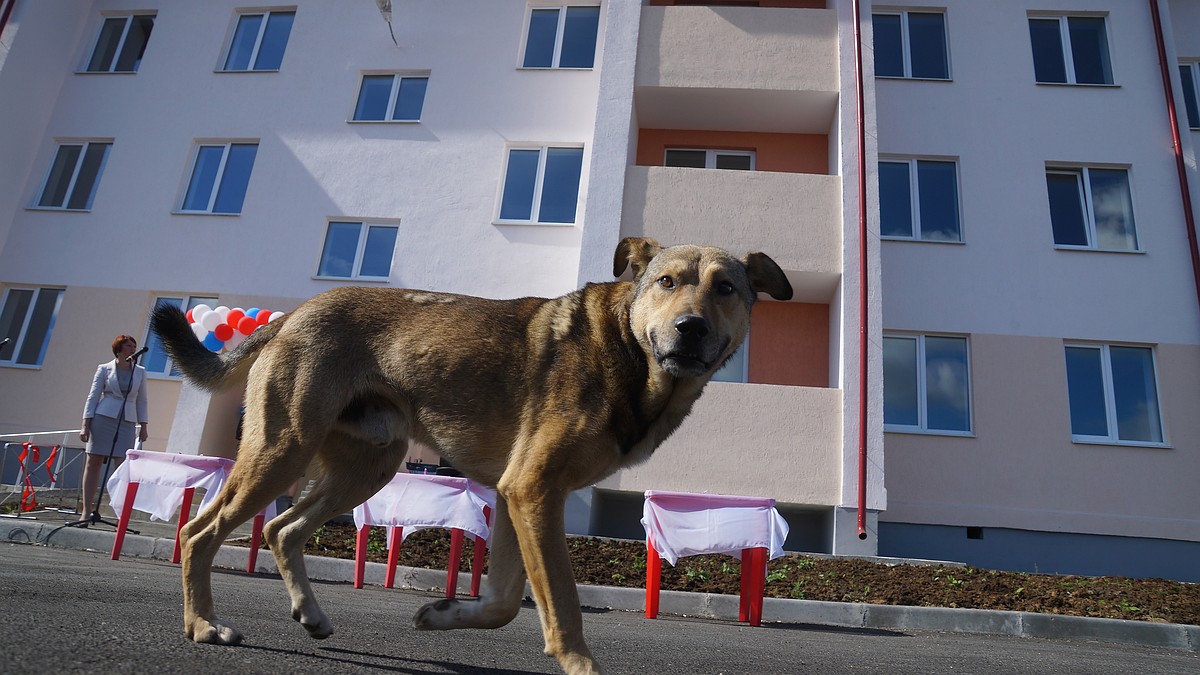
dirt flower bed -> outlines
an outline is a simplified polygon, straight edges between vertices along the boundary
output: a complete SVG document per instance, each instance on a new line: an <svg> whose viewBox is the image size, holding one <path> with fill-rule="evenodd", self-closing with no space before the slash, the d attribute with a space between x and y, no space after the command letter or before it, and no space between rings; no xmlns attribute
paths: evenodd
<svg viewBox="0 0 1200 675"><path fill-rule="evenodd" d="M1159 579L1067 576L1005 572L968 567L890 565L854 559L833 559L792 554L770 562L765 592L768 597L877 604L1006 610L1200 625L1200 585ZM646 551L640 542L579 537L568 538L575 577L580 584L644 588ZM662 589L735 595L739 593L740 562L722 554L683 558L675 568L663 563ZM405 539L399 555L399 565L432 569L446 569L451 539L445 530L422 530ZM353 524L330 524L317 531L306 546L306 554L354 559L355 535ZM384 528L371 528L367 560L386 563L386 542ZM459 569L471 571L473 542L464 545Z"/></svg>

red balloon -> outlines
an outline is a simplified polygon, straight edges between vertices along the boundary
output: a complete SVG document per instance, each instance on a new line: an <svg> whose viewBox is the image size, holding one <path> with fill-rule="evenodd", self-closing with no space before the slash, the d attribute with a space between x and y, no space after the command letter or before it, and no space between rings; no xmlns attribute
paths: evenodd
<svg viewBox="0 0 1200 675"><path fill-rule="evenodd" d="M268 322L270 316L273 312L266 309L262 309L256 318L257 324L261 326L265 326Z"/></svg>
<svg viewBox="0 0 1200 675"><path fill-rule="evenodd" d="M232 327L227 324L220 324L214 329L213 333L217 338L223 342L228 341L233 336L234 330Z"/></svg>
<svg viewBox="0 0 1200 675"><path fill-rule="evenodd" d="M241 318L245 316L244 311L238 308L230 310L226 317L226 323L230 326L236 328L238 325Z"/></svg>
<svg viewBox="0 0 1200 675"><path fill-rule="evenodd" d="M194 319L193 318L193 309L188 309L186 313L186 317L189 323L195 323Z"/></svg>
<svg viewBox="0 0 1200 675"><path fill-rule="evenodd" d="M247 336L255 330L258 326L257 322L252 317L244 316L239 322L237 327L238 331Z"/></svg>

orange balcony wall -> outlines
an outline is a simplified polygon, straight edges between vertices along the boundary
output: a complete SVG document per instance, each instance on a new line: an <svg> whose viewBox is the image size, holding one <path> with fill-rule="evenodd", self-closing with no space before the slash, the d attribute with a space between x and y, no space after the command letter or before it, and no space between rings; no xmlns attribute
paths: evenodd
<svg viewBox="0 0 1200 675"><path fill-rule="evenodd" d="M749 337L748 355L749 359L747 378L749 383L820 387L829 387L829 306L825 304L761 301L754 306Z"/></svg>
<svg viewBox="0 0 1200 675"><path fill-rule="evenodd" d="M642 166L662 166L666 148L685 148L754 151L756 171L766 171L828 175L828 136L817 134L710 131L658 129L640 129L639 133L636 163Z"/></svg>

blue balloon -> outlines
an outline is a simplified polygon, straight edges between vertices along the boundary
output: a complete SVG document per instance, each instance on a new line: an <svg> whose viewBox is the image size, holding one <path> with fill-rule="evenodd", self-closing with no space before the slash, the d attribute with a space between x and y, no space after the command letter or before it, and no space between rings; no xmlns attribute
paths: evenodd
<svg viewBox="0 0 1200 675"><path fill-rule="evenodd" d="M245 311L245 315L253 318L257 318L257 314L262 311L260 308L250 308Z"/></svg>
<svg viewBox="0 0 1200 675"><path fill-rule="evenodd" d="M210 331L202 341L202 344L212 352L219 352L224 345L224 342L217 338L214 333Z"/></svg>

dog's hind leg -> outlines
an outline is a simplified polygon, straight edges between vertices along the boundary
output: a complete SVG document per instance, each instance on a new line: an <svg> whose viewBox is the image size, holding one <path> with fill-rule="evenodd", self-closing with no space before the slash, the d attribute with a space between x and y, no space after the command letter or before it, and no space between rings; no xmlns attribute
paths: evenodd
<svg viewBox="0 0 1200 675"><path fill-rule="evenodd" d="M424 605L413 617L414 627L421 630L442 630L462 628L496 628L508 624L517 614L520 608L526 579L525 570L505 500L499 497L493 519L489 568L485 587L479 600L444 599Z"/></svg>
<svg viewBox="0 0 1200 675"><path fill-rule="evenodd" d="M382 448L360 440L336 433L331 436L322 454L322 468L312 489L296 505L268 523L264 533L291 599L292 617L302 625L312 638L323 639L333 634L333 625L317 602L307 575L303 555L304 544L315 530L332 518L348 512L374 494L394 476L404 455L407 444L406 440L397 440Z"/></svg>

